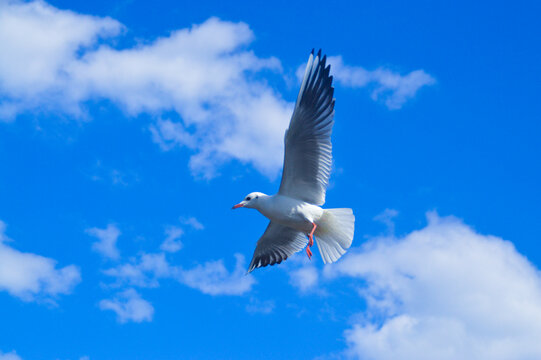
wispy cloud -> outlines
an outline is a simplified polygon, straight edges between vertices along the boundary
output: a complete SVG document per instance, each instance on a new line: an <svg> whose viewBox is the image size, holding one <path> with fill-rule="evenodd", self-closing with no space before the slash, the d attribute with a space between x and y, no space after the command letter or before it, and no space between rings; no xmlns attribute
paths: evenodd
<svg viewBox="0 0 541 360"><path fill-rule="evenodd" d="M101 182L107 183L116 186L126 187L136 183L140 181L138 174L132 171L127 171L114 168L107 166L100 160L96 160L92 166L87 170L84 171L85 175L89 177L92 181Z"/></svg>
<svg viewBox="0 0 541 360"><path fill-rule="evenodd" d="M141 253L138 257L132 258L129 262L104 270L104 274L108 275L116 280L115 287L124 285L142 287L158 287L160 279L176 277L174 276L179 270L175 267L170 265L164 253Z"/></svg>
<svg viewBox="0 0 541 360"><path fill-rule="evenodd" d="M229 296L237 296L246 294L251 290L256 281L252 275L246 275L246 265L244 257L238 254L235 255L236 262L233 269L229 270L222 259L203 262L188 268L172 263L168 260L168 254L177 251L177 247L181 246L177 239L184 233L180 228L170 227L166 229L167 237L160 247L163 252L140 253L136 256L129 257L127 261L118 263L112 267L102 270L103 274L109 279L105 283L104 289L121 290L114 299L106 299L100 302L100 308L106 310L114 310L118 314L120 322L133 321L151 321L152 316L130 316L130 311L134 309L148 309L147 302L139 298L135 289L150 288L159 288L163 281L172 280L206 294L214 296L224 295ZM196 229L200 229L204 226L194 217L180 218L182 222ZM118 233L121 232L115 228Z"/></svg>
<svg viewBox="0 0 541 360"><path fill-rule="evenodd" d="M99 306L101 310L111 310L115 312L117 316L117 320L121 323L132 322L138 322L136 323L152 321L154 309L151 303L144 299L133 289L128 289L119 293L112 299L108 299L100 301Z"/></svg>
<svg viewBox="0 0 541 360"><path fill-rule="evenodd" d="M105 274L115 279L113 286L117 287L122 285L142 287L159 287L159 280L173 279L185 285L210 295L241 295L249 291L256 282L252 275L246 275L245 262L242 255L235 255L236 263L233 271L229 271L225 266L223 260L208 261L188 269L175 265L170 264L164 253L143 254L127 263L105 270Z"/></svg>
<svg viewBox="0 0 541 360"><path fill-rule="evenodd" d="M73 265L69 265L62 268L57 268L57 262L53 259L31 253L21 252L5 244L10 240L5 234L6 225L0 220L0 290L4 290L12 295L20 298L25 301L42 300L50 303L54 303L59 294L69 294L73 289L81 280L80 272L78 267Z"/></svg>
<svg viewBox="0 0 541 360"><path fill-rule="evenodd" d="M2 353L0 350L0 360L22 360L22 358L15 353L17 352L13 351L8 353Z"/></svg>
<svg viewBox="0 0 541 360"><path fill-rule="evenodd" d="M116 260L120 258L120 253L116 245L117 240L121 233L119 229L113 224L109 224L105 229L95 228L97 227L86 229L86 233L99 239L92 244L92 249L100 254L106 258Z"/></svg>
<svg viewBox="0 0 541 360"><path fill-rule="evenodd" d="M188 269L170 264L164 253L151 253L143 254L127 263L105 270L104 273L117 281L112 285L116 287L124 285L142 287L158 287L161 279L173 279L185 285L210 295L241 295L249 291L256 282L252 275L246 275L244 256L235 254L236 264L233 271L229 271L225 266L223 260L208 261Z"/></svg>
<svg viewBox="0 0 541 360"><path fill-rule="evenodd" d="M317 268L312 264L305 264L301 266L289 271L290 283L293 286L298 289L301 293L305 293L316 290L319 283L319 279L320 275Z"/></svg>
<svg viewBox="0 0 541 360"><path fill-rule="evenodd" d="M197 218L193 217L180 217L180 220L183 224L191 226L193 229L198 230L203 230L204 228L204 226Z"/></svg>
<svg viewBox="0 0 541 360"><path fill-rule="evenodd" d="M170 226L165 229L166 238L160 246L160 249L167 252L175 252L179 251L182 247L182 242L179 240L184 233L183 229L179 227L175 226Z"/></svg>
<svg viewBox="0 0 541 360"><path fill-rule="evenodd" d="M270 300L264 301L259 300L255 298L251 298L250 303L246 305L246 310L248 313L257 314L268 314L272 313L275 307L276 306L274 301Z"/></svg>
<svg viewBox="0 0 541 360"><path fill-rule="evenodd" d="M409 100L413 98L422 87L429 86L435 84L436 80L430 75L423 70L414 70L404 75L386 68L379 68L375 70L367 70L360 66L352 66L344 64L341 56L333 56L328 58L333 70L333 74L338 83L343 86L355 88L362 88L366 87L371 89L371 98L376 101L382 101L390 110L399 109Z"/></svg>
<svg viewBox="0 0 541 360"><path fill-rule="evenodd" d="M166 237L160 246L161 250L172 253L177 252L181 249L183 245L180 239L183 236L185 232L183 228L175 225L171 225L165 228L165 233ZM180 222L184 225L186 225L193 229L198 230L203 230L204 226L194 217L180 217Z"/></svg>
<svg viewBox="0 0 541 360"><path fill-rule="evenodd" d="M344 333L349 346L348 352L352 357L366 359L502 359L526 360L541 357L541 348L537 334L541 333L541 276L539 271L508 242L498 237L480 234L453 217L440 218L436 213L428 213L428 226L402 238L386 237L374 239L339 262L326 268L324 272L328 278L342 276L360 279L364 285L361 292L367 304L367 311L356 318L352 327Z"/></svg>
<svg viewBox="0 0 541 360"><path fill-rule="evenodd" d="M197 289L206 294L213 295L241 295L249 291L255 283L255 278L250 275L246 275L246 265L244 257L239 254L235 254L236 262L235 269L231 272L228 271L222 260L214 261L209 261L188 270L184 270L179 273L178 280L190 287Z"/></svg>
<svg viewBox="0 0 541 360"><path fill-rule="evenodd" d="M165 228L165 239L160 246L161 250L172 253L179 251L182 247L182 241L179 240L184 234L184 228L174 225L170 225ZM192 216L188 217L181 216L179 219L182 224L186 225L195 230L203 230L205 227L196 218Z"/></svg>
<svg viewBox="0 0 541 360"><path fill-rule="evenodd" d="M390 236L394 235L395 231L395 224L393 219L398 215L398 211L394 209L385 209L383 212L375 216L373 219L382 223L387 227L387 231Z"/></svg>

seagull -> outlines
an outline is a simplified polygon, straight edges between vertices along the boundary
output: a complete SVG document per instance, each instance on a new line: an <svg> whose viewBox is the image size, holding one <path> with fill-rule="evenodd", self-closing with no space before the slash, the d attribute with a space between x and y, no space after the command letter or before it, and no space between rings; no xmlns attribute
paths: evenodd
<svg viewBox="0 0 541 360"><path fill-rule="evenodd" d="M324 203L332 165L332 153L331 134L334 121L334 105L332 81L330 74L330 65L326 65L326 56L321 57L321 49L315 57L312 49L306 68L291 120L284 137L285 149L282 178L278 193L270 196L260 192L252 192L232 208L251 208L257 210L271 221L257 243L247 274L258 268L280 263L306 246L306 253L309 259L313 256L311 249L315 238L324 264L336 262L352 244L355 218L351 209L347 208L325 209L321 207Z"/></svg>

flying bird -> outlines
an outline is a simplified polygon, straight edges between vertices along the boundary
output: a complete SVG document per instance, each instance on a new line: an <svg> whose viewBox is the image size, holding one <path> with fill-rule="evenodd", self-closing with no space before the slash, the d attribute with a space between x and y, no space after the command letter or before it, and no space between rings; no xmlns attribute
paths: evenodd
<svg viewBox="0 0 541 360"><path fill-rule="evenodd" d="M307 257L311 259L315 235L319 251L325 264L337 261L351 245L353 239L355 218L351 209L347 208L326 209L320 208L324 203L332 165L332 153L331 134L334 121L334 105L332 81L330 74L330 65L326 65L326 56L321 57L321 49L315 57L312 49L306 68L291 120L284 137L285 151L282 178L278 193L271 196L258 192L252 192L233 208L254 208L271 220L258 242L248 269L248 273L257 268L280 263L306 246Z"/></svg>

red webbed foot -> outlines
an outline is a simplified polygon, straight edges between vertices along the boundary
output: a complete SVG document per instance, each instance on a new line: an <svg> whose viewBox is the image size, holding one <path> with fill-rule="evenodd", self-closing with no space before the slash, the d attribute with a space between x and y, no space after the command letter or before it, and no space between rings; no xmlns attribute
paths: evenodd
<svg viewBox="0 0 541 360"><path fill-rule="evenodd" d="M310 247L308 245L306 248L306 253L309 259L311 260L312 254L313 256L311 249L310 251Z"/></svg>

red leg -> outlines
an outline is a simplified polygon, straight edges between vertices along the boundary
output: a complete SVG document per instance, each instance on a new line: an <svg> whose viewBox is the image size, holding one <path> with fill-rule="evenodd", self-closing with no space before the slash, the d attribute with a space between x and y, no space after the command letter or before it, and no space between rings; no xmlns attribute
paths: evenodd
<svg viewBox="0 0 541 360"><path fill-rule="evenodd" d="M317 227L318 226L314 223L312 223L313 227L311 231L308 235L309 240L308 244L306 248L306 252L309 259L311 260L312 255L313 255L310 248L311 247L313 246L313 235Z"/></svg>
<svg viewBox="0 0 541 360"><path fill-rule="evenodd" d="M314 223L312 223L313 227L311 231L308 236L309 237L309 241L308 245L309 247L313 246L313 235L317 227L318 226Z"/></svg>

